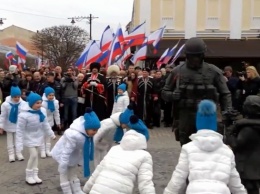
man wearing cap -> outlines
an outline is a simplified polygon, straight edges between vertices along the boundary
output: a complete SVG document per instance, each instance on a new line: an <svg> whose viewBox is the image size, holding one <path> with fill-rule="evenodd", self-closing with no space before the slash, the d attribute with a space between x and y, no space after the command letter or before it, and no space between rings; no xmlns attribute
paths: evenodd
<svg viewBox="0 0 260 194"><path fill-rule="evenodd" d="M174 68L168 77L165 85L162 91L162 98L167 102L173 102L174 120L178 122L178 131L175 131L177 136L179 131L179 139L182 146L190 141L189 136L196 132L195 119L196 112L198 103L204 99L209 99L215 102L220 102L221 107L222 111L228 110L228 108L232 107L231 100L231 95L221 70L214 65L204 62L205 55L206 49L206 45L202 39L194 37L188 40L185 44L184 50L186 57L186 61L185 63Z"/></svg>
<svg viewBox="0 0 260 194"><path fill-rule="evenodd" d="M88 72L83 80L82 93L84 94L85 98L85 106L87 107L91 107L95 113L96 113L100 120L102 120L106 118L106 99L104 95L107 87L105 77L101 74L99 72L101 66L100 63L94 62L90 64L90 72L89 74Z"/></svg>
<svg viewBox="0 0 260 194"><path fill-rule="evenodd" d="M3 99L4 99L8 96L10 95L10 91L12 84L14 84L18 85L18 84L20 80L18 76L18 70L16 65L10 65L9 70L9 74L4 78L3 83Z"/></svg>
<svg viewBox="0 0 260 194"><path fill-rule="evenodd" d="M152 128L152 120L153 106L153 102L158 100L158 96L155 89L154 79L149 76L150 69L148 68L142 68L143 76L138 79L138 90L137 107L138 111L137 113L140 119L142 119L146 124L148 128Z"/></svg>

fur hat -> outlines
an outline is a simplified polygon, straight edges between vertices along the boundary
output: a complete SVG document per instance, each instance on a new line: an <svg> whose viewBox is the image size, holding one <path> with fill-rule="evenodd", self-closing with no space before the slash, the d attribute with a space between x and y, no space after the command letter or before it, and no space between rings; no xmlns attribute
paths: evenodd
<svg viewBox="0 0 260 194"><path fill-rule="evenodd" d="M120 67L119 69L118 65L114 64L114 65L109 66L107 70L107 75L110 76L112 72L114 72L118 74L120 73Z"/></svg>
<svg viewBox="0 0 260 194"><path fill-rule="evenodd" d="M126 90L126 85L127 84L123 83L119 85L117 89L121 89L124 93Z"/></svg>
<svg viewBox="0 0 260 194"><path fill-rule="evenodd" d="M210 130L217 131L217 116L216 109L217 111L216 105L213 101L207 100L203 100L199 103L198 108L198 109L196 117L196 126L197 130L205 129Z"/></svg>
<svg viewBox="0 0 260 194"><path fill-rule="evenodd" d="M130 105L129 104L127 108L121 115L120 113L119 120L121 124L128 124L129 122L130 117L133 115L133 107Z"/></svg>
<svg viewBox="0 0 260 194"><path fill-rule="evenodd" d="M46 87L44 91L44 92L46 96L46 97L50 94L52 93L55 94L55 90L54 89L50 87Z"/></svg>
<svg viewBox="0 0 260 194"><path fill-rule="evenodd" d="M28 93L27 94L27 98L26 99L30 107L32 108L32 107L36 102L40 100L41 101L42 101L42 97L36 93L32 92Z"/></svg>
<svg viewBox="0 0 260 194"><path fill-rule="evenodd" d="M13 84L11 88L10 94L12 96L10 97L21 96L21 91L19 87L15 84Z"/></svg>
<svg viewBox="0 0 260 194"><path fill-rule="evenodd" d="M138 118L137 116L133 115L130 117L130 121L128 125L129 127L130 128L134 130L139 133L143 134L148 142L149 138L149 132L146 126L143 122L143 121Z"/></svg>
<svg viewBox="0 0 260 194"><path fill-rule="evenodd" d="M17 68L17 66L15 65L10 65L9 70L10 73L12 74L16 72Z"/></svg>
<svg viewBox="0 0 260 194"><path fill-rule="evenodd" d="M94 62L90 64L90 71L92 71L92 69L97 68L99 72L101 65L101 64L97 62Z"/></svg>
<svg viewBox="0 0 260 194"><path fill-rule="evenodd" d="M85 130L93 129L97 129L96 130L100 128L101 124L100 126L100 121L96 114L91 108L87 107L84 115L85 122L84 124Z"/></svg>
<svg viewBox="0 0 260 194"><path fill-rule="evenodd" d="M150 68L146 67L147 68L142 68L142 71L145 71L150 72Z"/></svg>

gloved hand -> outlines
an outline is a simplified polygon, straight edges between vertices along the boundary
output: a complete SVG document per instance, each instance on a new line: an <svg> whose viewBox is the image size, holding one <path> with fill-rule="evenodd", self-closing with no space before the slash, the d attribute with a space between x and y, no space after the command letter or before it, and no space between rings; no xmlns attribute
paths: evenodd
<svg viewBox="0 0 260 194"><path fill-rule="evenodd" d="M174 91L172 94L173 101L174 100L180 100L181 96L181 93L179 92Z"/></svg>
<svg viewBox="0 0 260 194"><path fill-rule="evenodd" d="M95 88L98 84L97 83L92 81L93 82L90 82L91 87L92 86L95 86Z"/></svg>

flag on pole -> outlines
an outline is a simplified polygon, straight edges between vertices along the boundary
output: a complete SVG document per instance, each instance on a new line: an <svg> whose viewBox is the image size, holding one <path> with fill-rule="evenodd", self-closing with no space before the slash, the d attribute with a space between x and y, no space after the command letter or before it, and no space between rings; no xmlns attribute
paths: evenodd
<svg viewBox="0 0 260 194"><path fill-rule="evenodd" d="M105 28L105 29L101 37L100 44L100 48L102 52L103 52L109 49L110 45L113 40L114 36L112 31L109 25Z"/></svg>
<svg viewBox="0 0 260 194"><path fill-rule="evenodd" d="M101 50L100 50L99 46L96 42L95 39L89 48L86 56L86 58L85 63L84 63L86 67L92 63L92 62L96 62L96 61L102 54Z"/></svg>
<svg viewBox="0 0 260 194"><path fill-rule="evenodd" d="M113 65L111 64L113 63L115 58L119 55L120 57L122 54L122 50L121 45L119 40L120 36L119 38L120 34L120 29L118 29L116 34L111 44L109 51L110 51L109 56L109 57L108 61L107 66Z"/></svg>
<svg viewBox="0 0 260 194"><path fill-rule="evenodd" d="M101 53L103 54L98 58L96 62L100 63L102 67L103 66L106 64L107 64L109 55L109 52L110 54L109 50L107 50Z"/></svg>
<svg viewBox="0 0 260 194"><path fill-rule="evenodd" d="M160 69L161 64L162 65L165 58L169 52L169 48L167 48L164 52L156 63L157 65L157 69Z"/></svg>
<svg viewBox="0 0 260 194"><path fill-rule="evenodd" d="M14 56L12 52L10 51L9 50L6 54L6 59L11 60L13 57L14 59Z"/></svg>
<svg viewBox="0 0 260 194"><path fill-rule="evenodd" d="M173 59L170 63L170 65L173 65L174 63L178 58L180 56L185 45L184 43L179 49Z"/></svg>
<svg viewBox="0 0 260 194"><path fill-rule="evenodd" d="M170 50L169 51L163 60L164 65L165 64L169 64L168 63L173 56L174 56L176 49L180 42L180 39L175 46Z"/></svg>
<svg viewBox="0 0 260 194"><path fill-rule="evenodd" d="M82 53L81 54L75 65L79 70L85 65L86 58L88 51L90 47L93 43L93 41L89 41L86 46Z"/></svg>
<svg viewBox="0 0 260 194"><path fill-rule="evenodd" d="M133 56L130 60L131 60L133 64L136 64L137 62L138 61L146 59L147 47L147 37L144 42L140 48Z"/></svg>
<svg viewBox="0 0 260 194"><path fill-rule="evenodd" d="M124 39L125 39L125 44L127 45L127 49L129 47L135 46L142 45L142 44L145 40L146 36L145 38L145 26L146 22L143 22L143 23L139 25L130 32Z"/></svg>
<svg viewBox="0 0 260 194"><path fill-rule="evenodd" d="M151 36L155 38L156 36L156 41L155 39L152 43L154 47L154 54L156 54L158 52L159 44L160 41L163 36L165 28L167 27L165 26L162 27L156 31L155 31L153 36ZM153 39L154 38L151 38L151 42Z"/></svg>
<svg viewBox="0 0 260 194"><path fill-rule="evenodd" d="M16 44L16 52L19 57L25 61L26 61L26 55L28 51L26 48L17 41Z"/></svg>

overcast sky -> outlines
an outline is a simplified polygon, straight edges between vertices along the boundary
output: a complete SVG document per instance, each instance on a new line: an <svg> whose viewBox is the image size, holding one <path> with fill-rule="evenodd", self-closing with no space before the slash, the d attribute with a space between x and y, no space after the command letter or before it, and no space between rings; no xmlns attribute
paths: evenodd
<svg viewBox="0 0 260 194"><path fill-rule="evenodd" d="M0 18L4 18L8 19L4 21L4 25L0 26L0 30L11 25L15 25L24 28L34 31L39 30L43 28L52 26L57 25L70 25L71 20L67 19L67 18L75 16L88 16L91 14L99 18L93 20L92 31L92 37L96 40L100 40L101 35L106 26L110 25L115 31L120 23L123 29L123 31L130 20L131 20L133 4L133 0L0 0ZM89 25L86 20L73 24L83 28L89 32Z"/></svg>

